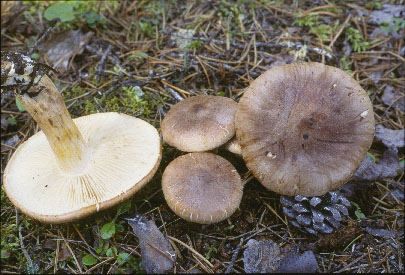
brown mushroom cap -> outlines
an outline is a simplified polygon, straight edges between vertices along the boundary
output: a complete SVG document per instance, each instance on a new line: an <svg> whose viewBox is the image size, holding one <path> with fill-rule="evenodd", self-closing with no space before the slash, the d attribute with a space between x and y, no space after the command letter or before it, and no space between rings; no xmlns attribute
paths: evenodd
<svg viewBox="0 0 405 275"><path fill-rule="evenodd" d="M239 205L242 197L243 184L238 173L232 164L228 161L220 156L205 152L203 153L190 153L179 157L172 161L166 168L163 174L162 181L162 187L165 198L170 208L180 217L188 221L203 224L209 224L219 222L227 218L235 212Z"/></svg>
<svg viewBox="0 0 405 275"><path fill-rule="evenodd" d="M178 103L171 108L162 122L161 128L163 139L169 144L182 151L189 152L199 152L211 150L222 145L232 138L235 134L234 123L234 116L237 104L236 102L229 98L217 96L203 95L205 96L196 96L190 97Z"/></svg>
<svg viewBox="0 0 405 275"><path fill-rule="evenodd" d="M147 122L124 114L112 113L99 113L78 118L74 121L87 143L91 153L86 161L88 167L77 173L68 173L61 170L43 131L38 132L17 148L5 169L3 177L4 188L11 202L25 214L33 218L46 223L61 223L73 221L101 210L106 209L129 198L152 178L158 168L161 158L161 141L157 130Z"/></svg>
<svg viewBox="0 0 405 275"><path fill-rule="evenodd" d="M317 196L337 188L346 182L359 166L372 142L375 130L373 109L368 95L354 79L340 69L318 63L299 63L272 68L253 81L240 100L235 117L236 134L242 149L242 154L247 166L264 186L272 191L285 195Z"/></svg>

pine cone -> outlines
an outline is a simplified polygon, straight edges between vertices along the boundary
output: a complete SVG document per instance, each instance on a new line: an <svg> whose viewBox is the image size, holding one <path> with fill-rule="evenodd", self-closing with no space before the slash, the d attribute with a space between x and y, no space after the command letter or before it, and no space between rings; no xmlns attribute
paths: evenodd
<svg viewBox="0 0 405 275"><path fill-rule="evenodd" d="M301 231L310 233L316 235L319 233L332 233L336 229L340 227L340 223L344 216L348 216L348 209L351 205L342 193L338 191L333 191L319 197L307 197L299 195L295 196L295 197L281 196L280 200L283 206L283 213L287 216L290 223Z"/></svg>

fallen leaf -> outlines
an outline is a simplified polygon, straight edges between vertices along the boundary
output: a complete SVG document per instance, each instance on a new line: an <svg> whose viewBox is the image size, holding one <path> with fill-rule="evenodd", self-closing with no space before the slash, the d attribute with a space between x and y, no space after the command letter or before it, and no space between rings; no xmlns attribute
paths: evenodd
<svg viewBox="0 0 405 275"><path fill-rule="evenodd" d="M282 261L279 268L276 272L279 273L313 273L317 271L318 267L316 259L314 253L309 250L304 252L304 253L300 255L294 252L288 253Z"/></svg>
<svg viewBox="0 0 405 275"><path fill-rule="evenodd" d="M271 241L257 241L252 239L247 242L248 247L244 251L243 255L244 269L246 273L268 273L273 272L278 269L281 259L281 254L280 247L275 242Z"/></svg>
<svg viewBox="0 0 405 275"><path fill-rule="evenodd" d="M395 237L395 233L389 230L384 229L380 229L376 228L366 227L365 230L370 234L376 237L390 237L394 238Z"/></svg>
<svg viewBox="0 0 405 275"><path fill-rule="evenodd" d="M404 196L404 192L401 190L397 188L398 189L395 189L390 192L391 193L391 197L392 196L399 200L399 201L403 201L405 197Z"/></svg>
<svg viewBox="0 0 405 275"><path fill-rule="evenodd" d="M393 86L389 85L387 85L381 98L381 99L385 105L390 106L397 108L403 112L405 112L405 97L398 92L397 92Z"/></svg>
<svg viewBox="0 0 405 275"><path fill-rule="evenodd" d="M176 259L176 254L168 240L159 230L152 220L147 220L147 218L141 215L137 215L133 218L126 218L126 219L133 229L133 230L139 241L141 252L142 261L141 266L148 273L164 273L170 270L174 267L174 263Z"/></svg>
<svg viewBox="0 0 405 275"><path fill-rule="evenodd" d="M72 256L70 252L65 244L66 243L62 243L61 247L59 251L58 257L58 261L64 261L70 257Z"/></svg>
<svg viewBox="0 0 405 275"><path fill-rule="evenodd" d="M10 123L6 117L5 115L1 115L1 129L4 131L6 131L8 127L8 126Z"/></svg>
<svg viewBox="0 0 405 275"><path fill-rule="evenodd" d="M394 17L396 17L403 18L403 17L405 13L405 6L403 5L395 5L383 4L382 6L382 10L374 10L370 15L368 22L372 24L376 24L379 25L384 22L388 22L387 23L391 22Z"/></svg>
<svg viewBox="0 0 405 275"><path fill-rule="evenodd" d="M43 247L44 248L55 250L57 245L56 246L56 241L52 239L48 239L44 242Z"/></svg>
<svg viewBox="0 0 405 275"><path fill-rule="evenodd" d="M259 241L252 239L247 242L248 247L244 250L244 256L243 260L244 264L244 271L247 273L303 273L301 272L310 273L317 271L318 268L315 256L312 251L306 251L301 255L289 248L280 248L278 244L272 241Z"/></svg>
<svg viewBox="0 0 405 275"><path fill-rule="evenodd" d="M391 147L385 151L381 160L376 163L375 164L373 160L368 154L364 159L359 168L355 173L352 178L352 180L357 181L374 181L397 176L397 171L400 167L398 157L397 155L398 151L396 147Z"/></svg>
<svg viewBox="0 0 405 275"><path fill-rule="evenodd" d="M382 126L383 125L378 125L377 124L376 129L375 137L382 142L385 146L390 147L395 147L399 148L404 147L405 143L405 133L404 129L398 130L394 130L388 129Z"/></svg>
<svg viewBox="0 0 405 275"><path fill-rule="evenodd" d="M15 147L20 141L20 139L18 135L14 135L3 142L2 143L6 145L11 147Z"/></svg>
<svg viewBox="0 0 405 275"><path fill-rule="evenodd" d="M84 34L79 30L66 30L59 33L51 35L51 36L44 44L41 49L45 54L48 60L52 65L56 69L61 72L65 72L68 67L70 58L74 55L79 54L83 51L84 46L88 44L94 34L93 32L89 32Z"/></svg>
<svg viewBox="0 0 405 275"><path fill-rule="evenodd" d="M374 72L366 72L366 75L375 83L373 84L378 84L383 73L383 71L378 71Z"/></svg>

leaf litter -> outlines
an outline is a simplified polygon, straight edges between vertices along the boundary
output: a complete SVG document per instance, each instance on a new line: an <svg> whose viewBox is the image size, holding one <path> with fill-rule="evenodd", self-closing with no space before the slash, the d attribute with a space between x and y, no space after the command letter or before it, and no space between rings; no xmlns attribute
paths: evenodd
<svg viewBox="0 0 405 275"><path fill-rule="evenodd" d="M318 269L318 265L314 253L309 250L305 251L301 254L290 248L280 248L278 244L270 240L268 241L259 241L252 239L248 241L247 246L243 254L244 269L246 273L315 273Z"/></svg>
<svg viewBox="0 0 405 275"><path fill-rule="evenodd" d="M305 44L309 49L305 54L296 52L302 60L320 62L343 69L353 76L369 94L373 102L377 123L396 131L404 129L403 110L403 67L405 48L399 37L403 37L403 28L395 31L401 18L393 8L367 8L368 1L344 2L322 1L315 3L308 1L295 1L292 5L282 1L269 5L262 1L252 1L253 7L235 0L227 0L216 3L201 1L184 4L180 1L174 4L164 1L123 2L117 9L109 2L98 2L95 10L107 21L106 25L88 26L82 21L74 20L56 30L79 29L82 35L94 30L94 36L85 47L86 51L67 61L66 74L57 76L67 85L65 94L74 117L83 114L91 102L94 106L90 112L115 111L102 100L100 92L112 89L108 96L115 99L122 96L122 88L128 88L128 81L143 81L146 100L153 101L153 94L162 103L149 114L136 114L158 126L161 110L166 113L176 101L175 96L177 92L183 97L201 94L224 95L238 100L249 82L273 65L296 62L295 50L302 49ZM174 271L183 273L199 270L206 272L224 272L241 237L255 235L257 240L272 240L281 246L298 245L302 252L318 240L291 228L282 222L284 218L279 202L279 196L266 190L254 179L246 187L240 210L226 222L210 226L193 225L177 218L165 204L157 176L153 184L143 190L132 207L149 218L154 217L153 208L162 212L153 219L158 224L164 224L168 235L183 241L189 248L180 247L183 257L177 259ZM383 226L367 225L370 227L398 232L398 239L379 237L367 232L364 226L350 227L349 223L361 221L350 209L350 219L342 221L344 230L340 235L324 235L333 240L328 247L314 246L324 251L314 250L320 272L403 272L403 199L403 172L381 180L385 146L377 137L370 151L377 157L377 163L369 156L365 157L372 169L374 164L380 165L377 175L367 175L380 180L349 183L344 186L357 186L359 191L367 185L367 192L355 192L350 199L358 204L367 219L385 221ZM51 257L48 251L33 254L43 273L55 272L78 273L88 271L93 273L134 272L136 264L124 266L111 259L102 260L91 268L81 265L80 259L92 249L82 243L95 241L101 232L91 234L92 228L100 226L111 220L112 211L104 211L82 222L75 223L78 232L72 232L70 224L54 226L43 225L24 218L23 223L30 223L30 231L23 236L30 254L39 243L59 230L64 234L78 263L71 259L54 266L55 254ZM10 26L2 25L2 49L25 49L28 39L56 22L46 22L37 2L23 2L29 16L21 16ZM19 113L13 96L1 96L2 113L16 120L16 125L6 125L3 120L2 143L17 134L23 141L38 130L26 114ZM20 248L11 250L7 245L14 237L12 233L7 233L7 226L13 224L14 208L6 197L2 201L2 249L13 252L2 262L5 272L24 272L26 264ZM139 258L141 247L131 246L137 241L124 231L116 230L114 236L103 242L122 256L125 251ZM328 40L321 40L311 32L311 26L298 26L293 23L303 13L310 18L318 17L320 21L332 27ZM364 43L368 43L363 52L358 52L345 33L349 26L358 30ZM180 50L171 33L178 34L180 29L196 31L185 39L188 46ZM93 81L98 74L93 69L109 47L113 47L100 73L100 82ZM369 24L370 15L377 17L376 10L392 15L387 23ZM165 166L178 152L165 146L161 167ZM393 175L394 159L403 164L404 150L398 147L397 156L386 162ZM2 151L2 168L14 152L13 147L3 146ZM232 269L237 272L244 272L243 262L239 255ZM207 256L214 269L195 255L190 249ZM130 59L134 52L145 52L145 57ZM343 27L340 35L332 26L335 22ZM395 240L396 250L389 241ZM77 44L66 48L77 49ZM289 38L283 35L288 30ZM33 8L39 12L29 12Z"/></svg>
<svg viewBox="0 0 405 275"><path fill-rule="evenodd" d="M148 220L145 216L137 215L134 218L126 218L134 233L137 237L141 249L142 267L147 273L152 273L161 274L169 271L174 268L174 263L176 260L176 254L168 240L158 229L153 220Z"/></svg>

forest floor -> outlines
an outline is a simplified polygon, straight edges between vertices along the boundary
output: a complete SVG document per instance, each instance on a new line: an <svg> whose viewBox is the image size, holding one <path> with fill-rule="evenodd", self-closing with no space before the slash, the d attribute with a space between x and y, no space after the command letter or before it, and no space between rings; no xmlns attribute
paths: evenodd
<svg viewBox="0 0 405 275"><path fill-rule="evenodd" d="M296 62L319 62L342 69L354 77L368 94L374 107L376 124L395 130L404 130L405 44L404 1L285 1L279 0L157 1L77 1L51 9L52 1L27 2L12 7L6 15L2 5L1 50L29 51L33 59L54 67L58 73L52 76L73 118L100 112L120 112L146 120L160 130L160 124L167 111L182 98L204 94L229 97L238 101L251 81L271 67ZM203 225L187 222L175 215L166 204L160 184L162 173L169 162L183 153L163 143L163 158L154 179L125 204L125 214L117 213L117 208L100 212L77 222L58 225L43 224L26 216L14 207L1 185L1 273L142 273L139 242L124 218L138 213L154 221L161 231L171 237L177 253L174 272L225 272L231 262L233 272L244 272L243 253L250 239L275 242L282 248L304 252L310 250L315 254L318 272L404 272L404 171L400 169L396 176L367 183L349 199L354 204L339 230L331 234L315 236L301 232L290 225L283 213L279 195L267 190L252 177L241 159L223 150L218 152L233 163L246 183L241 206L230 218L217 224ZM17 104L12 92L1 94L1 173L18 145L40 130L30 115ZM388 148L375 138L368 155L378 162ZM404 167L404 147L398 149L398 162ZM113 225L114 231L106 232L106 224Z"/></svg>

